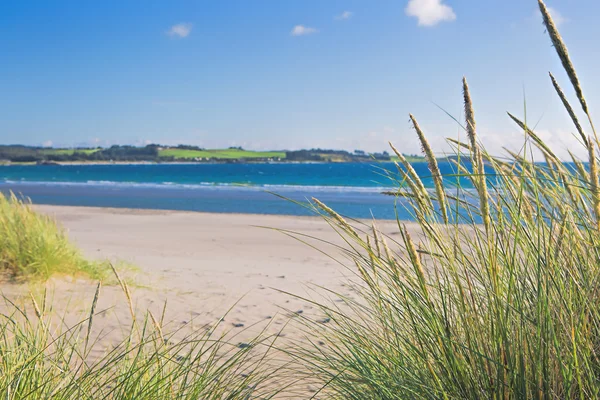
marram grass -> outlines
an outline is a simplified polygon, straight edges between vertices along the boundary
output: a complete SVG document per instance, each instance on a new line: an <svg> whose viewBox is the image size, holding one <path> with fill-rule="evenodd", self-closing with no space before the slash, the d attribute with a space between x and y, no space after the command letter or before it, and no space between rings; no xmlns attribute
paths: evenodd
<svg viewBox="0 0 600 400"><path fill-rule="evenodd" d="M77 324L69 325L54 314L44 299L38 301L31 295L31 306L17 305L4 297L9 313L0 313L0 393L4 399L16 400L29 399L78 400L83 399L180 400L227 400L268 399L278 393L277 375L264 368L271 344L266 336L259 336L240 346L233 341L235 337L230 334L219 335L215 333L219 323L195 331L171 330L163 323L164 315L158 320L149 311L144 318L132 319L129 329L119 343L107 345L103 332L95 337L90 334L99 314L104 314L102 319L111 318L110 310L97 311L96 306L102 287L98 285L88 314ZM126 283L122 283L125 297L133 310Z"/></svg>
<svg viewBox="0 0 600 400"><path fill-rule="evenodd" d="M11 400L30 399L138 399L169 400L173 399L208 400L269 399L280 391L276 372L266 368L266 361L272 343L266 335L258 334L240 346L236 336L228 332L216 334L222 320L196 331L185 327L174 330L164 323L164 314L158 319L149 311L144 315L137 312L128 284L112 265L91 263L83 258L52 218L35 212L28 203L13 196L7 197L0 195L0 251L2 272L16 279L45 279L55 274L83 275L89 278L109 278L105 272L112 270L130 312L130 321L120 320L123 334L118 344L106 340L104 329L93 337L92 332L99 315L103 325L108 318L116 318L109 309L97 310L102 285L98 282L88 314L75 324L67 322L68 313L62 318L53 311L51 302L46 302L46 292L41 300L30 294L28 303L18 304L6 297L0 297L0 361L0 396Z"/></svg>
<svg viewBox="0 0 600 400"><path fill-rule="evenodd" d="M579 137L588 158L567 166L524 120L509 114L526 139L521 152L508 152L508 159L491 156L476 138L475 108L465 79L463 83L467 144L451 140L457 155L456 172L471 180L476 191L448 184L440 176L424 133L410 115L429 163L436 191L424 193L418 177L405 167L400 171L397 191L386 193L397 196L397 207L407 207L416 221L409 230L398 220L399 235L388 237L369 228L349 230L329 209L324 215L351 244L344 253L356 268L354 298L328 293L341 299L336 302L323 301L318 305L331 321L326 325L306 319L301 320L312 337L321 337L325 345L299 346L291 351L298 365L296 372L321 384L320 398L356 399L600 399L600 200L597 141L581 82L576 73L564 43L543 2L539 1L543 21L589 124L583 127L553 75L551 81ZM423 197L428 195L436 205L434 214ZM533 162L533 153L543 156L544 164ZM468 149L471 156L464 156L463 149Z"/></svg>
<svg viewBox="0 0 600 400"><path fill-rule="evenodd" d="M86 260L79 251L68 239L64 232L51 217L35 212L27 201L20 200L14 195L6 196L0 193L0 274L13 279L34 279L45 280L54 274L83 275L93 278L102 278L108 270L105 264Z"/></svg>

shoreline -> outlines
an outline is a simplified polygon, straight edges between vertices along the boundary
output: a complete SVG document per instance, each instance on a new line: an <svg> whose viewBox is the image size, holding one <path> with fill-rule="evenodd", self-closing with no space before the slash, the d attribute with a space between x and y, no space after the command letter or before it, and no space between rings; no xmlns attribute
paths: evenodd
<svg viewBox="0 0 600 400"><path fill-rule="evenodd" d="M204 216L263 217L269 219L300 219L324 221L325 214L322 216L316 214L312 215L278 214L231 212L226 211L220 212L214 212L187 210L152 208L111 207L99 206L87 206L61 205L38 203L32 203L33 209L42 209L49 208L83 210L100 213L106 212L116 214L143 215L187 214L192 215ZM412 224L417 222L411 220L377 218L376 221L383 223L395 223ZM369 224L374 220L366 218L353 218L340 213L341 216L349 220Z"/></svg>
<svg viewBox="0 0 600 400"><path fill-rule="evenodd" d="M153 162L154 161L127 161L103 162L99 161L83 162L76 161L72 162L55 162L47 163L25 162L21 163L15 162L0 164L0 166L63 166L110 165L197 165L216 165L239 164L299 164L367 164L375 162L380 163L393 163L398 160L393 159L384 161L380 160L356 161L263 161L241 160L233 161L205 161L207 162L193 161Z"/></svg>
<svg viewBox="0 0 600 400"><path fill-rule="evenodd" d="M77 211L100 214L104 213L113 214L142 215L157 216L184 214L196 216L223 216L257 218L261 218L277 220L285 220L294 219L318 221L326 222L323 216L315 215L272 214L229 212L213 212L186 210L147 208L114 207L94 206L82 206L60 205L38 203L34 203L30 205L36 210L45 213L63 210L67 212ZM385 219L376 219L376 221L385 224L397 224L398 222L409 225L416 224L416 221L407 220ZM374 220L365 218L347 218L350 220L369 225Z"/></svg>
<svg viewBox="0 0 600 400"><path fill-rule="evenodd" d="M122 214L133 215L140 215L159 216L183 214L198 216L221 216L242 217L246 216L251 217L267 217L267 219L294 219L296 218L310 220L323 220L322 216L314 215L316 216L277 214L243 213L237 212L213 212L186 210L160 209L152 208L109 207L97 206L82 206L60 205L34 203L31 207L46 214L53 211L59 211L63 210L67 212L79 211L83 212L94 213ZM356 219L363 222L368 220L362 219ZM411 223L410 220L405 222Z"/></svg>

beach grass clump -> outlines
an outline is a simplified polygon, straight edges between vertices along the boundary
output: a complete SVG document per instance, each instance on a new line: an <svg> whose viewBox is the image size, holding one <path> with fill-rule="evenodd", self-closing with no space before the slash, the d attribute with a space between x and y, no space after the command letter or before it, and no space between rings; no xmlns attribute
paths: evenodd
<svg viewBox="0 0 600 400"><path fill-rule="evenodd" d="M38 213L33 209L28 201L19 199L13 194L6 196L0 192L0 273L12 279L35 279L44 280L55 274L78 275L83 275L93 278L101 278L109 271L108 266L102 263L89 261L84 258L79 251L69 240L65 233L51 217Z"/></svg>
<svg viewBox="0 0 600 400"><path fill-rule="evenodd" d="M4 297L9 313L0 313L0 393L6 399L119 399L153 400L182 399L231 400L260 398L267 399L277 393L276 374L264 368L271 345L267 337L260 334L240 345L230 333L216 333L221 321L194 329L187 327L173 329L164 321L164 313L156 317L149 311L143 316L126 321L121 318L117 321L125 327L123 337L116 343L106 340L107 332L103 329L97 334L92 334L94 325L99 319L105 321L111 317L109 309L99 310L97 306L101 288L99 283L88 313L79 323L69 324L54 313L45 298L37 300L32 294L29 305L18 305ZM124 297L133 309L128 288Z"/></svg>
<svg viewBox="0 0 600 400"><path fill-rule="evenodd" d="M462 81L467 143L453 140L456 156L451 158L456 174L472 182L469 188L462 187L459 180L443 180L416 117L410 116L424 149L436 187L424 193L419 177L399 164L398 190L387 193L397 196L397 207L408 208L417 223L406 226L398 220L398 235L386 236L375 227L354 226L323 204L315 205L349 243L344 252L356 268L351 297L329 292L337 301L317 303L330 322L326 324L300 318L312 338L320 337L325 344L297 347L291 352L300 366L296 372L321 383L321 397L340 399L585 399L600 398L600 199L597 140L581 84L560 35L542 0L538 1L548 33L571 82L584 115L591 122L584 129L562 90L556 89L567 113L571 118L587 157L567 165L521 118L509 115L526 137L522 150L501 158L488 153L477 137L475 107L466 80ZM554 76L550 84L560 89Z"/></svg>

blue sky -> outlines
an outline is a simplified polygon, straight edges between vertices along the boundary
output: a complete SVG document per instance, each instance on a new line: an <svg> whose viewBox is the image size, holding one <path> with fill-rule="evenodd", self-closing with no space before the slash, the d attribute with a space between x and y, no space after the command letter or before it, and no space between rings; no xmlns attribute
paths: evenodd
<svg viewBox="0 0 600 400"><path fill-rule="evenodd" d="M574 144L571 125L551 86L546 72L554 71L570 97L573 93L542 26L535 0L271 0L73 1L69 0L37 1L5 1L0 4L0 142L58 146L160 143L167 144L189 143L207 147L243 146L252 149L271 149L320 147L382 151L390 139L407 153L418 152L418 144L408 122L408 112L414 113L439 153L445 150L443 137L456 137L459 129L435 104L460 117L462 75L468 77L476 107L476 114L482 140L492 151L499 152L502 146L518 147L523 135L508 121L505 110L523 116L523 103L526 98L528 122L537 124L540 134L561 151ZM579 72L591 107L600 104L600 81L595 78L600 52L599 2L595 0L548 0Z"/></svg>

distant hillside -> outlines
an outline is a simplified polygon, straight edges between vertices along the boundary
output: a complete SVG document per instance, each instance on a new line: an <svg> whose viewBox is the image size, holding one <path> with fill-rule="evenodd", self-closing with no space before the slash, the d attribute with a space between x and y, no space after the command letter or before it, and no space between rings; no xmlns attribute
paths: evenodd
<svg viewBox="0 0 600 400"><path fill-rule="evenodd" d="M220 162L228 163L237 162L357 162L384 161L395 161L397 157L392 157L386 152L370 154L360 150L350 152L341 150L317 149L290 151L253 151L235 147L224 149L204 149L196 146L184 145L174 147L151 144L143 147L114 145L108 148L51 148L16 145L0 145L0 162L21 163L58 163L81 162ZM407 155L408 161L422 161L422 157Z"/></svg>
<svg viewBox="0 0 600 400"><path fill-rule="evenodd" d="M286 151L251 151L240 148L216 149L209 150L191 146L182 145L174 148L170 147L160 147L158 155L161 160L182 161L180 160L191 161L231 160L253 160L260 159L274 161L279 161L286 158Z"/></svg>

